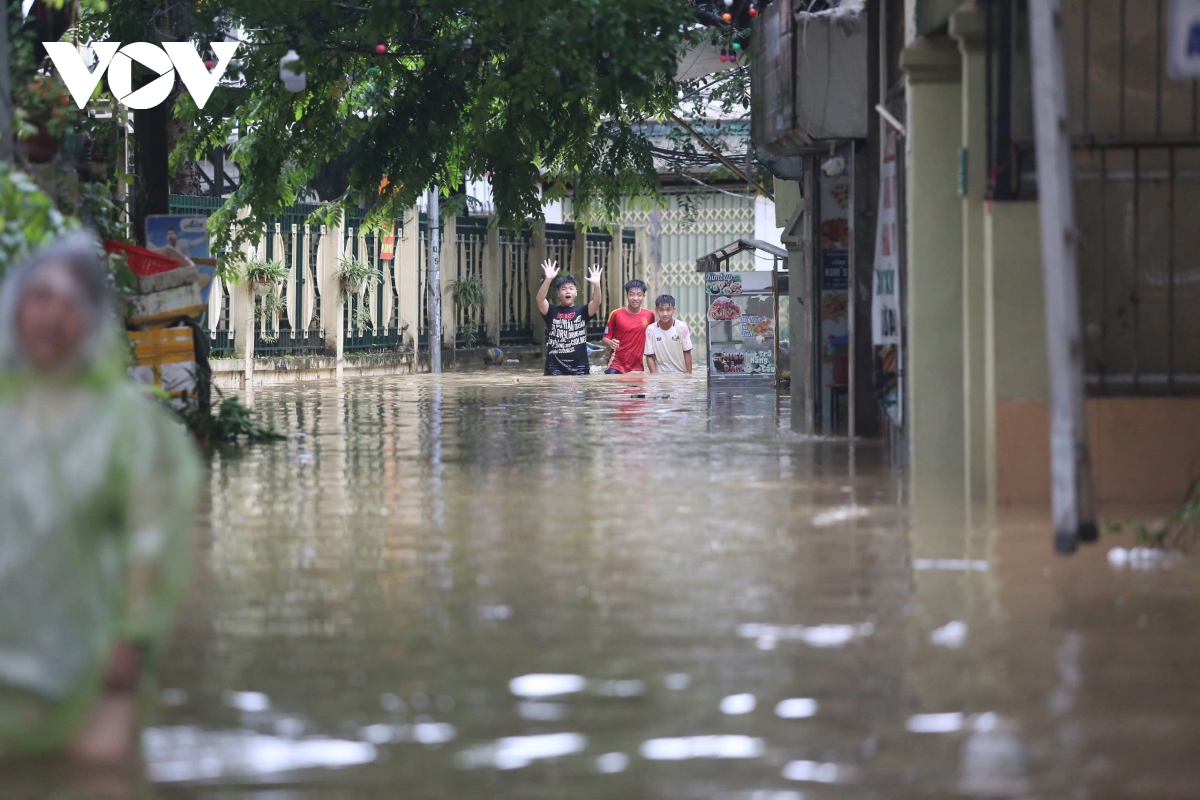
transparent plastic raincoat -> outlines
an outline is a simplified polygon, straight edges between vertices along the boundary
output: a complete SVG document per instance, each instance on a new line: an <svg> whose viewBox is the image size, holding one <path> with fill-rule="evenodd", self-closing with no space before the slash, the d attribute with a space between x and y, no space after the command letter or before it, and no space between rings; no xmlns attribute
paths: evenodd
<svg viewBox="0 0 1200 800"><path fill-rule="evenodd" d="M0 757L65 749L84 721L103 687L106 668L115 643L124 640L150 647L164 634L174 602L184 583L189 560L189 533L199 476L199 461L182 426L125 378L123 352L94 240L80 234L46 250L9 272L0 291ZM17 333L17 313L25 294L47 267L62 273L64 263L75 281L88 329L66 366L50 371L33 367Z"/></svg>

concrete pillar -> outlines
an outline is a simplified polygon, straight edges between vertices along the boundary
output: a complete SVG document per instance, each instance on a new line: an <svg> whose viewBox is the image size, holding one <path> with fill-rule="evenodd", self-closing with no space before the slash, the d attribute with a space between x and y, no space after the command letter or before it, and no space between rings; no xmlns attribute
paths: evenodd
<svg viewBox="0 0 1200 800"><path fill-rule="evenodd" d="M545 323L537 306L536 299L536 294L544 279L544 275L541 265L546 258L545 220L533 220L531 224L530 250L529 255L529 278L528 283L530 294L532 331L532 337L535 342L540 344L545 342Z"/></svg>
<svg viewBox="0 0 1200 800"><path fill-rule="evenodd" d="M395 270L399 300L399 324L402 329L407 323L408 327L401 344L413 343L415 356L415 345L420 328L419 311L421 245L419 226L419 210L414 207L404 210L395 253Z"/></svg>
<svg viewBox="0 0 1200 800"><path fill-rule="evenodd" d="M339 262L343 256L343 229L340 224L332 227L322 226L321 237L317 252L317 280L319 285L321 298L321 325L324 332L327 349L335 355L337 374L340 379L344 361L344 349L343 322L344 304L336 274Z"/></svg>
<svg viewBox="0 0 1200 800"><path fill-rule="evenodd" d="M961 140L960 56L951 41L917 38L901 52L900 66L907 74L906 188L908 289L907 381L910 460L914 499L923 490L960 503L965 494L965 415L964 411L962 247L962 204L956 186L958 151Z"/></svg>
<svg viewBox="0 0 1200 800"><path fill-rule="evenodd" d="M986 437L986 414L984 216L987 193L985 17L975 0L968 0L950 17L949 34L957 40L961 58L961 122L960 185L962 213L963 337L964 453L967 501L972 504L991 504L995 497L988 492L994 484L994 463L989 459Z"/></svg>
<svg viewBox="0 0 1200 800"><path fill-rule="evenodd" d="M240 387L244 391L252 388L255 331L254 316L254 298L250 285L244 281L230 285L231 309L231 329L235 338L235 357L242 361L243 369L239 377Z"/></svg>
<svg viewBox="0 0 1200 800"><path fill-rule="evenodd" d="M796 432L810 434L815 432L813 337L814 311L813 299L812 222L813 195L815 183L812 177L812 157L806 157L804 178L800 181L775 180L776 224L784 229L780 239L788 253L789 289L789 320L791 427Z"/></svg>
<svg viewBox="0 0 1200 800"><path fill-rule="evenodd" d="M483 257L483 274L486 287L485 328L484 337L493 344L498 346L500 341L502 266L502 257L500 243L500 230L495 217L490 217Z"/></svg>

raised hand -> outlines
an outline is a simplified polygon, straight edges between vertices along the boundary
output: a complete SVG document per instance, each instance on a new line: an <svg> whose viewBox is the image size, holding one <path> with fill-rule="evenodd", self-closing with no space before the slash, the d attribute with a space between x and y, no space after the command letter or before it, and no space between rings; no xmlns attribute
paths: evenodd
<svg viewBox="0 0 1200 800"><path fill-rule="evenodd" d="M599 287L603 271L598 265L593 265L593 267L589 269L587 277L587 282Z"/></svg>
<svg viewBox="0 0 1200 800"><path fill-rule="evenodd" d="M558 276L560 271L555 261L551 260L544 260L541 265L546 279L551 280Z"/></svg>

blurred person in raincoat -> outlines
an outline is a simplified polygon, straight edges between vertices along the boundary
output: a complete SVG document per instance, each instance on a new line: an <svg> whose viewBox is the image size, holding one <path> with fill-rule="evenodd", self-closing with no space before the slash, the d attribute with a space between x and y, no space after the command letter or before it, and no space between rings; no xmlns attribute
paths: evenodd
<svg viewBox="0 0 1200 800"><path fill-rule="evenodd" d="M136 682L145 658L166 631L172 606L184 584L190 555L189 533L199 476L199 461L183 428L126 378L122 341L113 310L109 285L94 238L81 233L63 239L10 270L0 289L0 758L69 751L83 761L119 762L131 756L136 718Z"/></svg>

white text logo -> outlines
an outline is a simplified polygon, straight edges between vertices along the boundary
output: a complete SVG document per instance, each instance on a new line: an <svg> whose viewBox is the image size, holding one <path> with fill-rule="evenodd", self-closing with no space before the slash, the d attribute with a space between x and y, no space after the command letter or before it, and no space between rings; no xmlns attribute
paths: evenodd
<svg viewBox="0 0 1200 800"><path fill-rule="evenodd" d="M64 42L42 42L78 107L82 109L90 98L104 73L108 71L108 85L117 102L135 110L143 110L158 106L168 98L175 84L174 72L178 73L198 108L202 109L225 72L239 44L235 42L209 43L218 60L211 72L193 46L186 42L164 42L161 47L147 42L134 42L121 47L121 42L94 42L91 46L99 60L90 72L75 44ZM134 60L160 75L148 84L133 91L131 74Z"/></svg>

